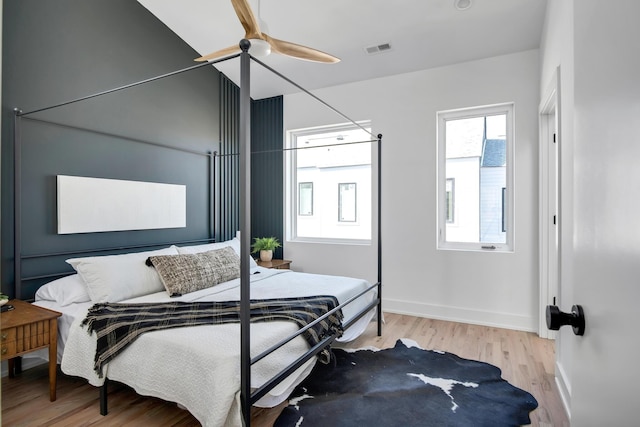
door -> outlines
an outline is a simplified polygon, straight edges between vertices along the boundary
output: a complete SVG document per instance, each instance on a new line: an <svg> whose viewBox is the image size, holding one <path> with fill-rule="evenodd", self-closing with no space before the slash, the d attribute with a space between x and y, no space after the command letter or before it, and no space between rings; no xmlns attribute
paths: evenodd
<svg viewBox="0 0 640 427"><path fill-rule="evenodd" d="M574 1L574 62L575 67L574 142L574 221L573 255L574 271L574 303L583 305L586 319L586 334L581 337L573 336L571 418L573 427L638 425L638 403L637 390L640 383L640 370L637 363L640 352L640 334L637 323L640 292L640 53L637 43L640 38L640 28L636 21L640 14L640 2L633 0L602 1L594 0Z"/></svg>

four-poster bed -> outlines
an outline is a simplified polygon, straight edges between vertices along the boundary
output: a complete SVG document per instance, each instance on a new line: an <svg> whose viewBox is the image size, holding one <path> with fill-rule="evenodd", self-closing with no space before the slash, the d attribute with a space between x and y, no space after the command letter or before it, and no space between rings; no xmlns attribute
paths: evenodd
<svg viewBox="0 0 640 427"><path fill-rule="evenodd" d="M310 348L300 336L319 323L340 312L345 312L344 330L370 320L373 309L377 307L378 334L382 334L381 286L380 168L381 134L376 137L378 153L377 188L378 192L377 225L378 264L377 283L372 285L360 280L291 272L258 270L251 265L249 256L251 240L251 150L250 140L251 126L250 65L252 60L288 81L352 123L356 123L303 88L251 56L249 52L250 42L244 39L240 44L241 54L195 66L50 107L27 112L15 109L14 158L14 266L16 295L21 296L22 277L21 218L21 118L50 109L136 86L232 58L240 57L239 158L240 234L231 244L239 255L239 278L214 287L216 292L205 289L185 295L182 300L192 302L197 299L212 297L214 301L239 299L239 326L217 326L223 333L215 337L235 336L238 327L240 336L239 407L245 425L250 424L250 408L275 388L296 373L297 377L280 394L287 392L309 373L317 355L337 339L337 334L325 334ZM152 336L173 340L181 334L181 330L164 331L146 335L109 363L109 370L101 381L95 372L87 372L87 366L93 368L93 339L83 330L79 332L74 329L71 334L65 333L76 350L72 354L69 346L63 353L63 372L67 366L72 374L86 377L93 385L101 385L101 413L107 413L107 378L129 383L127 378L145 353L145 347L138 342L154 347ZM273 282L275 290L296 289L289 297L307 297L332 293L340 303L300 330L287 321L288 326L251 323L251 299L283 297L270 287ZM289 357L285 366L277 362L267 370L268 376L262 372L258 387L252 380L252 365L262 366L274 358L273 354L289 350L295 357ZM167 302L169 296L161 292L162 296L155 294L128 295L124 300L128 303L144 303ZM198 242L180 242L169 256L211 249L211 245L197 249L193 246L183 247ZM152 388L146 388L138 382L133 386L144 393L180 402L172 392L160 393ZM203 342L203 334L189 338L195 346ZM263 333L268 329L272 329L269 339L261 335L255 335L251 331ZM204 356L198 361L206 364L199 369L206 369L211 360ZM162 371L162 375L170 375L170 365L176 361L169 360L166 371ZM225 409L234 410L238 402L230 402ZM277 337L287 336L273 344L274 329ZM212 420L200 414L207 424L213 424ZM213 168L215 154L208 153ZM84 313L85 306L73 314ZM237 361L237 355L231 352L232 359ZM201 353L207 353L207 348L200 348ZM88 306L95 301L82 302ZM348 283L347 289L343 289L344 283ZM111 368L121 366L120 371ZM296 283L305 283L302 288ZM210 385L218 378L212 378ZM40 304L47 305L46 299Z"/></svg>

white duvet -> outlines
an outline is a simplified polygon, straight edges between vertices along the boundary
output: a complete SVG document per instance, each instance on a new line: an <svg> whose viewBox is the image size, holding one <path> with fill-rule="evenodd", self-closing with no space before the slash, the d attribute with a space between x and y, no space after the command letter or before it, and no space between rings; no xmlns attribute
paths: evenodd
<svg viewBox="0 0 640 427"><path fill-rule="evenodd" d="M242 425L239 400L240 378L240 324L186 327L147 333L140 337L104 367L104 376L131 386L140 394L153 396L183 405L205 426L238 426ZM335 295L341 303L370 286L367 281L351 278L300 273L284 270L258 268L251 271L251 299L258 299L323 295ZM78 314L69 331L62 358L61 369L66 374L86 378L93 386L101 386L105 378L99 378L94 370L94 360L96 344L95 334L90 335L81 324L87 310L83 314ZM298 337L254 365L251 372L251 387L259 387L308 350L309 346L304 338ZM220 301L239 300L240 291L238 279L177 298L169 298L165 291L128 300L123 302L188 301ZM251 324L251 355L255 356L298 329L294 322L277 321ZM258 402L258 406L275 406L284 401L295 386L309 373L316 362L316 358L312 358ZM348 320L374 299L376 293L370 292L343 309L344 321ZM354 339L363 332L373 315L373 311L352 326L340 340L347 341Z"/></svg>

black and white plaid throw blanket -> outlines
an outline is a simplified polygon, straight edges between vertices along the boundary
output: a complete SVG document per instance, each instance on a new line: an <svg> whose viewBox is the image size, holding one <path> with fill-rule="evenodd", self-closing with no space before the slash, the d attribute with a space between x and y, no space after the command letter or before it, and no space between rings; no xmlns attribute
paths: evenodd
<svg viewBox="0 0 640 427"><path fill-rule="evenodd" d="M224 302L180 302L125 304L117 303L98 303L91 307L82 325L86 325L89 333L96 332L97 344L94 367L99 376L103 377L103 366L112 359L145 332L180 327L240 322L240 301L226 301ZM332 296L315 296L298 298L251 300L250 313L251 322L260 322L282 320L295 321L301 328L317 319L338 305L337 299ZM336 334L339 338L342 334L342 323L343 315L340 309L306 331L302 334L312 347L328 335ZM328 363L330 356L328 348L317 355L323 363Z"/></svg>

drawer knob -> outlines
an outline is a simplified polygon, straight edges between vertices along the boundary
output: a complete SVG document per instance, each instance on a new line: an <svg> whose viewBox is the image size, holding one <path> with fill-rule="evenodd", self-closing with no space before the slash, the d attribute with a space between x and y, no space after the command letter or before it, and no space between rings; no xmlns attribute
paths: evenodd
<svg viewBox="0 0 640 427"><path fill-rule="evenodd" d="M6 340L8 336L8 333L2 333L1 338L2 340Z"/></svg>
<svg viewBox="0 0 640 427"><path fill-rule="evenodd" d="M1 353L2 355L7 354L8 350L8 348L7 347L3 347L1 351Z"/></svg>

